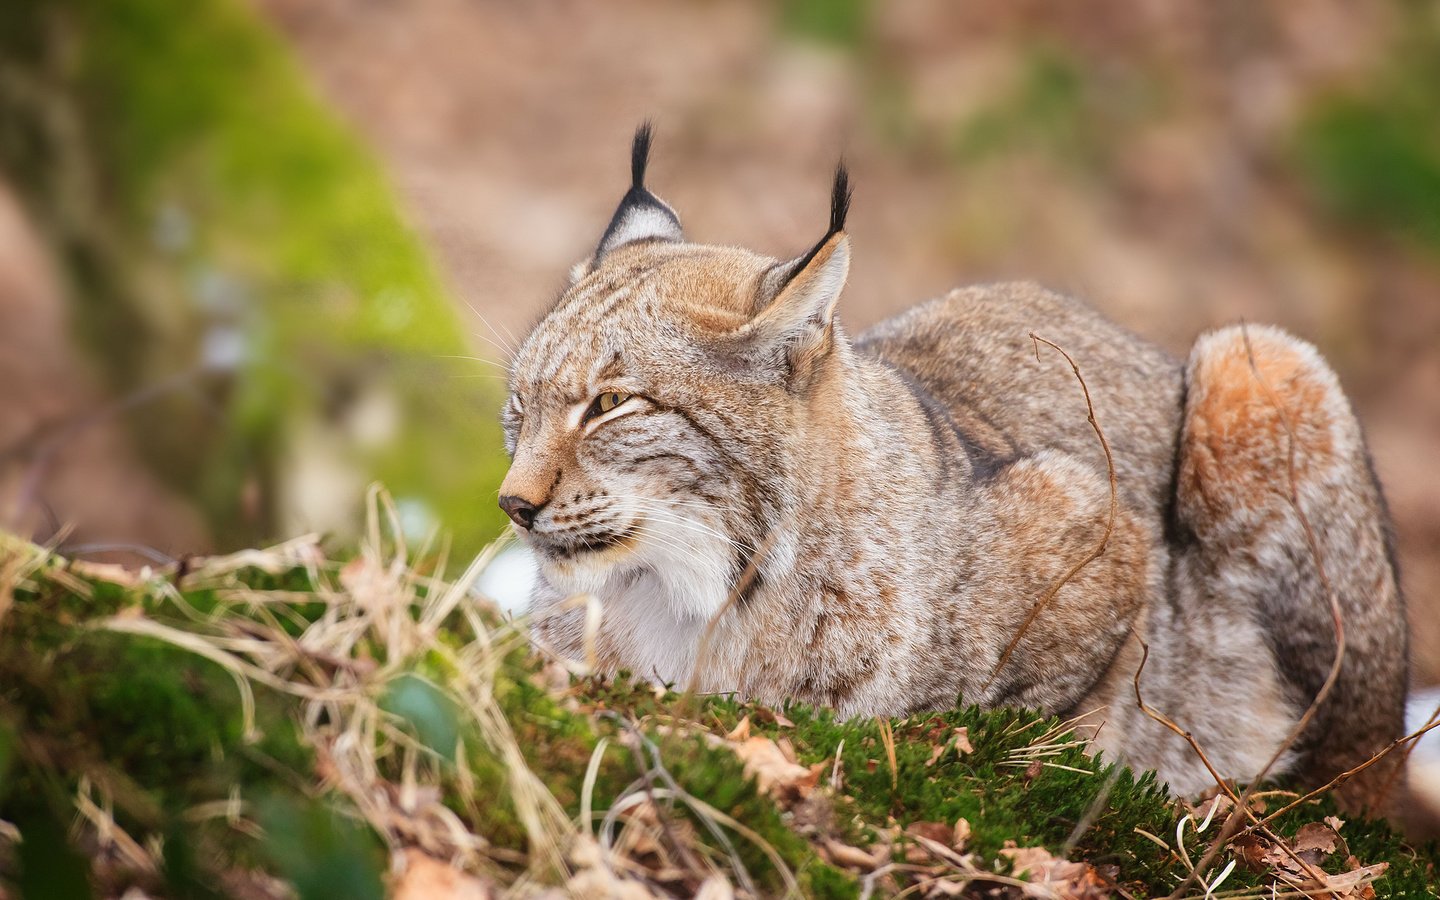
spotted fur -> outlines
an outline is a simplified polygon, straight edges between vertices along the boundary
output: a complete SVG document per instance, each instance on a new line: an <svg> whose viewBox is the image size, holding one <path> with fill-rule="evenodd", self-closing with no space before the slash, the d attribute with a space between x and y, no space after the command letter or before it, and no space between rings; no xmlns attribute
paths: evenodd
<svg viewBox="0 0 1440 900"><path fill-rule="evenodd" d="M777 702L792 698L833 707L843 715L895 715L967 702L1022 705L1057 714L1093 713L1098 745L1159 773L1179 793L1205 789L1210 778L1183 741L1139 713L1132 688L1144 642L1151 652L1140 682L1147 702L1192 731L1225 775L1248 778L1261 770L1323 682L1335 650L1319 559L1344 611L1349 655L1330 699L1280 766L1320 780L1397 736L1405 666L1403 621L1380 498L1354 415L1330 370L1311 347L1273 328L1227 329L1201 338L1185 366L1077 301L1025 283L959 289L851 338L834 315L849 265L848 182L837 176L829 230L810 251L791 261L685 241L675 214L644 187L648 130L636 140L632 185L598 249L524 342L512 364L505 430L514 461L501 491L542 566L533 608L536 639L560 653L661 681ZM1107 460L1088 421L1082 388L1062 358L1030 341L1031 331L1064 348L1080 366L1111 449L1117 488L1113 524ZM581 594L598 599L603 617L590 635L584 609L566 600ZM1001 656L1037 601L1054 593L1001 667ZM1108 532L1105 551L1054 590ZM1311 551L1297 509L1311 521L1319 546ZM597 414L601 393L628 398ZM1289 492L1293 435L1295 498Z"/></svg>

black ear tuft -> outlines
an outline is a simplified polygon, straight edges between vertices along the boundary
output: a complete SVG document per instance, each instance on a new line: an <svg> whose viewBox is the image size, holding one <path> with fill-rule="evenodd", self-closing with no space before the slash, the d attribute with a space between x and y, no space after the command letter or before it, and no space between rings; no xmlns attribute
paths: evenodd
<svg viewBox="0 0 1440 900"><path fill-rule="evenodd" d="M631 160L632 188L638 190L644 190L644 178L652 141L653 130L651 120L645 120L637 129L633 139Z"/></svg>
<svg viewBox="0 0 1440 900"><path fill-rule="evenodd" d="M632 144L631 163L632 184L620 203L600 241L592 261L597 264L607 253L624 244L645 240L656 240L678 242L683 240L683 234L678 217L673 210L643 185L652 141L652 124L647 120L637 128Z"/></svg>
<svg viewBox="0 0 1440 900"><path fill-rule="evenodd" d="M827 239L837 233L844 230L846 220L853 192L850 186L848 171L842 158L838 165L835 173L832 191L832 197L829 230L826 235ZM648 147L648 130L646 137Z"/></svg>
<svg viewBox="0 0 1440 900"><path fill-rule="evenodd" d="M767 293L771 296L807 267L831 238L843 231L853 193L849 179L848 171L843 160L837 165L832 188L830 219L828 230L816 244L805 254L797 260L783 264L775 270L780 276L779 282L769 285Z"/></svg>

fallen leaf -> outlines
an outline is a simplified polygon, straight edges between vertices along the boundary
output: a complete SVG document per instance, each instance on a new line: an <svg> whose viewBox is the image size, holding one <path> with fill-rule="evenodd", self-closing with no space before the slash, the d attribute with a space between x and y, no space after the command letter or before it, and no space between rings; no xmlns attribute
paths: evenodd
<svg viewBox="0 0 1440 900"><path fill-rule="evenodd" d="M1313 864L1317 864L1338 850L1342 842L1337 833L1330 826L1319 823L1310 823L1301 827L1291 842L1291 846L1295 853Z"/></svg>
<svg viewBox="0 0 1440 900"><path fill-rule="evenodd" d="M948 845L953 833L952 828L940 822L921 821L912 823L906 827L906 833L923 837L941 844Z"/></svg>
<svg viewBox="0 0 1440 900"><path fill-rule="evenodd" d="M1110 895L1106 880L1089 864L1069 861L1055 857L1042 847L1021 848L1007 845L999 853L1012 860L1012 874L1026 879L1027 883L1023 890L1024 896L1068 900L1106 900Z"/></svg>
<svg viewBox="0 0 1440 900"><path fill-rule="evenodd" d="M734 742L744 742L750 738L751 724L750 717L746 714L740 721L734 729L725 736L727 740Z"/></svg>
<svg viewBox="0 0 1440 900"><path fill-rule="evenodd" d="M967 845L972 833L970 824L967 819L962 817L957 819L952 829L951 836L951 846L958 851L963 851Z"/></svg>
<svg viewBox="0 0 1440 900"><path fill-rule="evenodd" d="M940 744L933 747L930 755L925 764L926 767L933 767L946 750L948 745Z"/></svg>
<svg viewBox="0 0 1440 900"><path fill-rule="evenodd" d="M1371 866L1357 866L1344 873L1324 876L1319 888L1327 892L1336 900L1374 900L1376 893L1372 885L1389 867L1389 863L1382 862Z"/></svg>
<svg viewBox="0 0 1440 900"><path fill-rule="evenodd" d="M1243 834L1233 839L1229 845L1231 850L1248 869L1257 872L1264 871L1269 865L1264 861L1270 845L1256 834Z"/></svg>
<svg viewBox="0 0 1440 900"><path fill-rule="evenodd" d="M787 758L776 742L766 737L756 736L731 746L743 762L745 773L756 779L757 786L762 793L769 793L780 787L801 785L807 782L812 786L819 777L812 769L798 764Z"/></svg>
<svg viewBox="0 0 1440 900"><path fill-rule="evenodd" d="M890 860L890 849L887 844L877 843L868 850L843 843L827 837L822 840L822 849L832 864L868 872L878 868Z"/></svg>
<svg viewBox="0 0 1440 900"><path fill-rule="evenodd" d="M392 900L489 900L496 895L487 884L472 876L462 872L416 849L411 849L404 852L405 870L396 881Z"/></svg>
<svg viewBox="0 0 1440 900"><path fill-rule="evenodd" d="M905 830L913 843L906 848L905 854L907 862L924 865L933 861L951 869L969 870L969 860L954 852L947 843L953 831L941 823L923 822L914 823Z"/></svg>
<svg viewBox="0 0 1440 900"><path fill-rule="evenodd" d="M969 754L974 751L973 745L971 743L968 736L968 726L962 726L955 729L954 733L953 744L957 752L961 755Z"/></svg>

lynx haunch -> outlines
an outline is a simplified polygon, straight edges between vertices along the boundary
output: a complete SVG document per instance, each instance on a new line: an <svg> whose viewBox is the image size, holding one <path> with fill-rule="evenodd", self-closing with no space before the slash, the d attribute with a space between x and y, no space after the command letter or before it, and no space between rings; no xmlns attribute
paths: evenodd
<svg viewBox="0 0 1440 900"><path fill-rule="evenodd" d="M1273 327L1226 328L1201 336L1183 364L1074 300L1026 283L962 288L851 337L835 316L850 262L847 175L837 172L829 228L809 251L790 261L686 240L676 214L644 186L650 131L642 126L632 152L632 183L596 249L515 355L504 422L512 463L499 500L541 563L532 624L540 643L576 660L593 651L602 669L773 702L794 698L851 715L896 715L966 703L1024 706L1065 716L1089 713L1097 745L1138 767L1155 768L1175 792L1198 792L1214 783L1189 745L1138 709L1133 682L1148 647L1139 685L1147 703L1190 730L1223 776L1247 779L1261 772L1324 684L1337 654L1331 594L1342 615L1346 650L1336 682L1303 732L1274 768L1317 782L1362 761L1401 733L1407 641L1382 500L1355 416L1333 373L1312 347ZM1394 769L1379 765L1350 786L1350 805L1373 803ZM1081 383L1063 357L1031 339L1031 332L1063 349L1080 368L1109 457L1091 426ZM594 597L602 615L593 624L576 595Z"/></svg>

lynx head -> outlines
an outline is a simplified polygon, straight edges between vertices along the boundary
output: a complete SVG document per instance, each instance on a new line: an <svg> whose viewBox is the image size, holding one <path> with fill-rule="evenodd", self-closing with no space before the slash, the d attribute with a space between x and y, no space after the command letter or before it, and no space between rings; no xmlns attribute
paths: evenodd
<svg viewBox="0 0 1440 900"><path fill-rule="evenodd" d="M833 316L848 270L848 239L843 229L850 195L844 167L836 173L829 228L819 242L797 259L782 261L740 249L687 242L676 213L646 188L644 180L651 135L648 124L637 130L632 151L632 182L592 256L574 268L570 284L520 347L512 364L503 422L512 464L500 490L500 503L540 560L542 578L562 595L628 589L647 578L680 616L708 616L722 606L771 528L796 505L795 462L807 424L824 417L828 377L850 349Z"/></svg>

